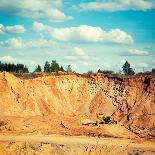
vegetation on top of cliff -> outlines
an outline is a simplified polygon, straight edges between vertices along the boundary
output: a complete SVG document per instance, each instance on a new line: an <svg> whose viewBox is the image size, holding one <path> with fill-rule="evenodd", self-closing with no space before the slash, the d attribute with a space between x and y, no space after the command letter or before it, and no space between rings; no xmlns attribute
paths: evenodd
<svg viewBox="0 0 155 155"><path fill-rule="evenodd" d="M68 65L67 70L67 72L72 72L71 65Z"/></svg>
<svg viewBox="0 0 155 155"><path fill-rule="evenodd" d="M28 66L26 66L22 64L16 64L6 63L2 63L0 60L0 71L4 71L18 73L29 73L29 71L27 67Z"/></svg>
<svg viewBox="0 0 155 155"><path fill-rule="evenodd" d="M54 72L63 71L61 72L65 71L63 68L63 66L61 66L55 61L57 60L52 60L51 65L47 60L45 63L44 68L44 72Z"/></svg>
<svg viewBox="0 0 155 155"><path fill-rule="evenodd" d="M42 72L41 66L39 65L38 64L34 71L35 72Z"/></svg>
<svg viewBox="0 0 155 155"><path fill-rule="evenodd" d="M5 71L14 73L16 76L20 77L25 76L27 80L27 78L34 78L46 75L54 75L69 74L74 73L74 74L88 77L97 73L99 73L111 76L118 76L123 78L125 77L127 78L134 75L136 76L139 75L146 75L153 74L155 73L155 69L151 69L153 70L150 72L143 72L135 73L134 69L133 69L128 61L126 61L122 67L122 71L116 72L112 70L103 70L99 69L96 73L91 70L90 69L87 73L79 74L72 70L71 65L68 65L66 69L64 69L64 67L60 65L59 64L56 60L52 60L52 62L51 63L47 61L45 63L43 68L38 64L34 70L34 71L29 74L22 75L24 74L22 73L29 73L28 67L22 64L18 64L4 63L0 62L0 71Z"/></svg>
<svg viewBox="0 0 155 155"><path fill-rule="evenodd" d="M62 71L60 72L66 72L67 71L68 72L72 72L71 65L68 65L67 69L66 70L66 71L65 70L62 65L61 67L59 64L59 63L56 62L56 60L52 60L51 65L47 60L45 63L44 68L44 72L50 73L51 72L57 72ZM38 71L37 69L37 72L42 72L41 71L41 69Z"/></svg>
<svg viewBox="0 0 155 155"><path fill-rule="evenodd" d="M109 74L114 74L115 72L111 70L103 70L103 71L99 69L98 72L98 73Z"/></svg>
<svg viewBox="0 0 155 155"><path fill-rule="evenodd" d="M123 67L123 71L125 75L134 75L135 74L134 70L130 67L130 63L127 61L126 61L123 66L122 69Z"/></svg>

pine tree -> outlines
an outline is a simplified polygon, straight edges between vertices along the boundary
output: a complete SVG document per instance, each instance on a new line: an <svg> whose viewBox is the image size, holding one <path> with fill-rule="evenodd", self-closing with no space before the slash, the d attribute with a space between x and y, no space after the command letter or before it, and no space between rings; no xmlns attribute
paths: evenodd
<svg viewBox="0 0 155 155"><path fill-rule="evenodd" d="M63 67L61 66L59 70L60 71L64 72L65 71Z"/></svg>
<svg viewBox="0 0 155 155"><path fill-rule="evenodd" d="M41 72L42 70L40 65L37 65L37 66L34 71L35 72Z"/></svg>
<svg viewBox="0 0 155 155"><path fill-rule="evenodd" d="M126 61L123 66L122 69L123 67L123 71L125 75L134 75L135 74L134 70L130 67L130 63L127 61Z"/></svg>
<svg viewBox="0 0 155 155"><path fill-rule="evenodd" d="M60 68L58 62L57 64L56 60L53 60L50 67L51 72L58 72Z"/></svg>
<svg viewBox="0 0 155 155"><path fill-rule="evenodd" d="M67 70L67 72L72 72L71 65L68 65Z"/></svg>
<svg viewBox="0 0 155 155"><path fill-rule="evenodd" d="M23 71L23 73L29 73L29 71L27 67L28 66L24 66Z"/></svg>
<svg viewBox="0 0 155 155"><path fill-rule="evenodd" d="M46 61L45 64L44 68L44 72L50 72L50 65L48 61Z"/></svg>
<svg viewBox="0 0 155 155"><path fill-rule="evenodd" d="M28 73L29 72L27 66L25 66L22 64L18 64L4 63L0 62L0 71L4 71L18 73Z"/></svg>

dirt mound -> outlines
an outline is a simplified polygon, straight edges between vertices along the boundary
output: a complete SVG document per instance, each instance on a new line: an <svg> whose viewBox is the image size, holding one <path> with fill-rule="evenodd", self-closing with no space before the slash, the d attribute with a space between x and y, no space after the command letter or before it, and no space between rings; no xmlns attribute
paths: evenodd
<svg viewBox="0 0 155 155"><path fill-rule="evenodd" d="M144 136L155 136L155 76L140 76L128 78L120 77L106 76L101 74L93 75L89 77L85 77L80 75L73 74L69 75L56 75L39 77L34 79L30 79L26 80L18 78L13 75L3 71L0 75L0 115L2 119L7 116L12 117L38 117L56 115L58 119L60 119L59 115L63 116L63 115L71 118L75 117L96 118L96 113L101 112L112 117L118 124L125 125L129 129L134 132L138 133Z"/></svg>

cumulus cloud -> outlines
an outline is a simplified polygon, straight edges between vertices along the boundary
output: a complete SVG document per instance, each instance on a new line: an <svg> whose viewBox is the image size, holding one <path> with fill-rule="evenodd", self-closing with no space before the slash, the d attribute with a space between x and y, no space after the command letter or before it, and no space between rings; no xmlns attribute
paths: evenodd
<svg viewBox="0 0 155 155"><path fill-rule="evenodd" d="M9 39L4 42L3 43L4 46L10 48L16 48L14 49L24 48L24 44L23 44L21 39L19 38L11 38Z"/></svg>
<svg viewBox="0 0 155 155"><path fill-rule="evenodd" d="M26 64L28 66L36 66L38 63L34 61L28 60L25 61L25 60L18 59L15 57L8 55L6 56L0 56L0 61L8 63L19 63Z"/></svg>
<svg viewBox="0 0 155 155"><path fill-rule="evenodd" d="M11 3L10 0L1 0L0 7L0 12L6 12L11 14L12 15L20 16L28 18L37 19L44 19L49 20L55 22L61 22L65 20L71 19L73 17L67 16L60 10L62 6L63 5L62 0L21 0L23 1L17 0L13 0Z"/></svg>
<svg viewBox="0 0 155 155"><path fill-rule="evenodd" d="M83 49L82 49L78 47L74 47L74 51L77 55L82 56L86 55Z"/></svg>
<svg viewBox="0 0 155 155"><path fill-rule="evenodd" d="M43 24L42 23L34 22L33 27L36 30L41 32L42 31L48 31L51 36L55 39L60 41L73 42L108 42L124 44L129 44L133 43L133 39L131 35L124 31L119 29L113 29L109 31L106 31L99 27L95 27L87 25L81 25L77 27L58 28L54 28Z"/></svg>
<svg viewBox="0 0 155 155"><path fill-rule="evenodd" d="M87 2L81 3L77 6L75 6L73 7L81 11L85 10L86 11L92 10L97 11L111 11L111 12L115 11L119 11L134 10L146 10L151 9L155 7L155 2L152 0L97 0L93 2Z"/></svg>
<svg viewBox="0 0 155 155"><path fill-rule="evenodd" d="M4 24L0 24L0 35L5 33L4 30L5 29L3 25Z"/></svg>
<svg viewBox="0 0 155 155"><path fill-rule="evenodd" d="M101 37L102 31L102 29L98 27L94 27L85 25L82 25L78 27L61 28L57 28L53 29L52 33L51 31L52 38L53 37L58 40L65 41L86 41L90 42L88 41L97 42L102 41L102 35Z"/></svg>
<svg viewBox="0 0 155 155"><path fill-rule="evenodd" d="M25 42L24 43L26 48L42 48L57 47L58 46L56 42L52 40L40 39L35 39L37 40L33 40Z"/></svg>
<svg viewBox="0 0 155 155"><path fill-rule="evenodd" d="M67 60L78 60L78 57L76 56L68 55L63 57Z"/></svg>
<svg viewBox="0 0 155 155"><path fill-rule="evenodd" d="M26 31L23 25L15 25L13 26L8 26L5 28L8 33L24 33Z"/></svg>
<svg viewBox="0 0 155 155"><path fill-rule="evenodd" d="M123 43L128 44L133 43L133 40L131 36L125 32L119 29L113 29L109 31L105 31L103 30L99 27L94 27L86 25L82 25L78 27L62 28L56 28L51 31L51 36L56 39L62 41L80 42L108 42L119 43Z"/></svg>
<svg viewBox="0 0 155 155"><path fill-rule="evenodd" d="M149 54L149 52L147 51L135 49L129 49L128 51L128 55L133 56L148 56Z"/></svg>
<svg viewBox="0 0 155 155"><path fill-rule="evenodd" d="M1 42L1 46L11 49L21 49L36 48L44 48L49 47L56 46L56 42L55 42L52 40L40 39L27 41L23 41L21 38L11 38L5 41Z"/></svg>
<svg viewBox="0 0 155 155"><path fill-rule="evenodd" d="M36 20L33 24L33 30L37 32L45 31L49 31L51 28L52 27L42 24L44 23L36 22Z"/></svg>
<svg viewBox="0 0 155 155"><path fill-rule="evenodd" d="M68 50L72 51L72 53L73 54L64 56L64 58L68 60L73 60L71 61L76 60L86 60L90 59L90 58L82 48L78 47L74 47Z"/></svg>
<svg viewBox="0 0 155 155"><path fill-rule="evenodd" d="M2 56L1 58L0 56L0 61L7 62L16 62L17 61L16 58L15 58L11 56Z"/></svg>
<svg viewBox="0 0 155 155"><path fill-rule="evenodd" d="M74 53L78 56L79 56L83 59L89 59L89 57L82 48L76 47L74 47Z"/></svg>
<svg viewBox="0 0 155 155"><path fill-rule="evenodd" d="M24 33L26 30L24 26L22 25L17 25L9 26L5 26L2 24L0 24L0 34L11 33Z"/></svg>

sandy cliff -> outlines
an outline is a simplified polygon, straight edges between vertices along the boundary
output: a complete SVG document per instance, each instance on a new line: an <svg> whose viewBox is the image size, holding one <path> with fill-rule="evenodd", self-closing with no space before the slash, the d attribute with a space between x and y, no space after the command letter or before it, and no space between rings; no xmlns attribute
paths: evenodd
<svg viewBox="0 0 155 155"><path fill-rule="evenodd" d="M0 117L9 116L23 117L36 116L40 116L61 115L72 117L84 116L91 117L95 116L97 112L102 112L106 115L111 115L119 124L124 125L129 129L134 132L139 133L144 135L155 136L155 76L143 76L131 77L131 78L107 76L99 74L93 76L87 77L82 76L73 74L65 75L60 75L44 76L33 79L24 80L16 77L13 75L3 71L0 75Z"/></svg>

